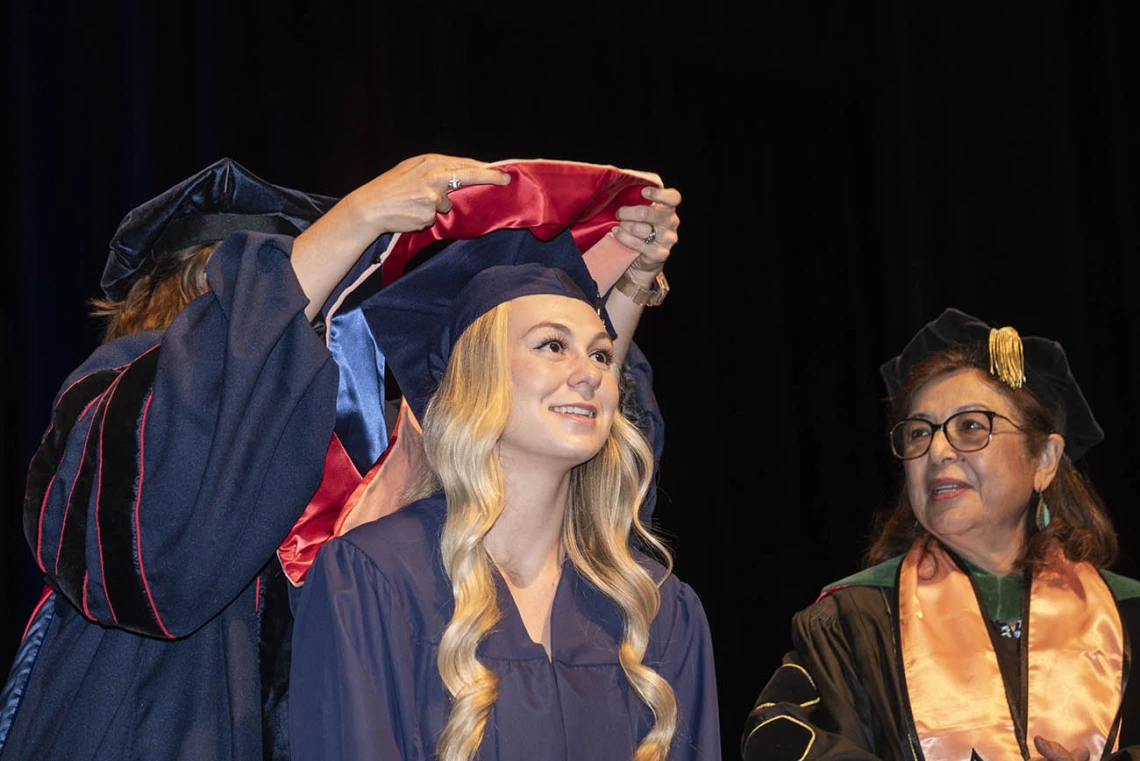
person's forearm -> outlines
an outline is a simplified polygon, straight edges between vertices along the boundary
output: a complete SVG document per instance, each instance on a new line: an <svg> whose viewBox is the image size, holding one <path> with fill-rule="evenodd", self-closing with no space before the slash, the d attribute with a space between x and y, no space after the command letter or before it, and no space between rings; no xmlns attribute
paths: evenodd
<svg viewBox="0 0 1140 761"><path fill-rule="evenodd" d="M356 206L349 195L295 239L291 260L298 281L309 300L304 314L311 321L320 310L337 285L353 266L363 252L374 240L385 232L373 226L358 223Z"/></svg>
<svg viewBox="0 0 1140 761"><path fill-rule="evenodd" d="M614 342L614 359L613 364L616 369L621 367L628 352L635 331L644 307L633 302L630 298L615 288L611 290L606 302L606 309L617 336ZM653 276L649 276L647 283L642 283L640 279L636 280L638 284L648 288L653 281Z"/></svg>

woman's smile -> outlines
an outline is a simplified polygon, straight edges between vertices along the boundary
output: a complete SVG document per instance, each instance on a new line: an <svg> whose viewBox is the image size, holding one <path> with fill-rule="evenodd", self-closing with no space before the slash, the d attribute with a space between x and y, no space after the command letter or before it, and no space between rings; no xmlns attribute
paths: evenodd
<svg viewBox="0 0 1140 761"><path fill-rule="evenodd" d="M971 488L969 484L961 480L949 478L936 478L930 483L929 490L930 498L935 501L947 501L955 499Z"/></svg>
<svg viewBox="0 0 1140 761"><path fill-rule="evenodd" d="M573 404L556 406L549 408L554 412L579 422L586 422L593 423L597 416L597 409L594 405Z"/></svg>

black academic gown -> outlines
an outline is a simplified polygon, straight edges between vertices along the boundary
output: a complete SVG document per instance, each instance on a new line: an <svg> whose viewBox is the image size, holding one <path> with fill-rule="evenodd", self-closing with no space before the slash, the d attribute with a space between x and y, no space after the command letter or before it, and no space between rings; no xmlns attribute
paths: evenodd
<svg viewBox="0 0 1140 761"><path fill-rule="evenodd" d="M369 759L431 760L451 703L436 666L440 638L453 610L453 599L438 551L445 510L443 495L437 495L326 543L306 580L296 612L292 661L291 742L295 758L334 761ZM499 676L499 690L478 756L481 761L582 759L628 761L651 724L651 714L631 690L616 656L623 628L619 609L577 574L569 562L563 570L552 608L552 658L530 638L502 578L496 575L502 621L478 648L478 658ZM676 694L680 716L670 759L716 761L720 758L717 704L710 637L702 606L692 589L671 575L661 587L661 609L652 624L646 662L667 680ZM638 554L639 559L658 579L664 574L661 566Z"/></svg>
<svg viewBox="0 0 1140 761"><path fill-rule="evenodd" d="M291 238L240 233L223 242L207 269L211 291L186 307L166 332L133 334L100 347L65 383L55 405L51 426L30 465L24 533L52 591L23 643L0 704L0 759L249 761L287 755L283 691L287 677L288 603L274 553L320 482L335 417L337 369L323 342L303 316L307 301L290 267Z"/></svg>
<svg viewBox="0 0 1140 761"><path fill-rule="evenodd" d="M865 761L870 760L921 761L922 754L913 735L896 635L898 595L894 577L897 560L842 581L815 604L795 615L792 624L793 647L760 695L747 721L742 741L744 761ZM1127 679L1130 657L1127 652L1119 754L1110 755L1111 760L1140 759L1140 690ZM1128 643L1140 633L1140 582L1105 573L1116 600ZM1004 678L1017 673L1016 646L996 651Z"/></svg>

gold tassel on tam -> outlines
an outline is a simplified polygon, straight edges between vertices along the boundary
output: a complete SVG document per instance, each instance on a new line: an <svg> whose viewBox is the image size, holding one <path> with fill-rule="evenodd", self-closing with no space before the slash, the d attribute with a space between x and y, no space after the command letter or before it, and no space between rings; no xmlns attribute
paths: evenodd
<svg viewBox="0 0 1140 761"><path fill-rule="evenodd" d="M1026 380L1024 366L1023 344L1017 331L1013 327L995 328L991 329L989 337L990 373L1012 388L1020 389Z"/></svg>

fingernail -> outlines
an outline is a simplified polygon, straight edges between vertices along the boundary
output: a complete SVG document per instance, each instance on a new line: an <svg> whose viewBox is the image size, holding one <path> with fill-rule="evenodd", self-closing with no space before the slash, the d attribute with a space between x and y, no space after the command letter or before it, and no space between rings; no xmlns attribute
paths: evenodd
<svg viewBox="0 0 1140 761"><path fill-rule="evenodd" d="M652 194L652 189L649 185L642 188L642 196L646 198L650 198Z"/></svg>
<svg viewBox="0 0 1140 761"><path fill-rule="evenodd" d="M502 173L502 177L505 183L509 184L511 180L511 176L510 175L506 173Z"/></svg>

